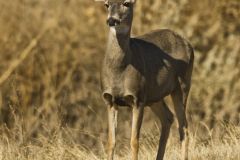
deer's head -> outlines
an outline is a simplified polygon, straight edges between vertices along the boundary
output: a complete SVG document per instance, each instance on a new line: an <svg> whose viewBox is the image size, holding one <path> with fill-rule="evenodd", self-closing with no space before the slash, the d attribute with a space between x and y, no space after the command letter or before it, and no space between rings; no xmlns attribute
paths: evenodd
<svg viewBox="0 0 240 160"><path fill-rule="evenodd" d="M105 7L107 8L108 12L107 22L108 26L114 28L119 31L128 31L132 28L131 27L133 16L133 7L135 3L136 0L105 0L104 3Z"/></svg>

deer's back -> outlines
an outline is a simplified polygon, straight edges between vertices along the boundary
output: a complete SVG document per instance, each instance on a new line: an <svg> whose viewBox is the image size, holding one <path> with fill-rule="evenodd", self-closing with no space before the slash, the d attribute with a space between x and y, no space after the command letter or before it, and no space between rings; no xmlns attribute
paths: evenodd
<svg viewBox="0 0 240 160"><path fill-rule="evenodd" d="M134 37L135 41L138 41L138 43L149 43L153 45L154 45L160 49L167 55L177 60L178 60L182 61L186 63L190 63L190 62L193 52L191 45L182 37L178 34L168 29L162 29L160 30L156 30L135 38Z"/></svg>

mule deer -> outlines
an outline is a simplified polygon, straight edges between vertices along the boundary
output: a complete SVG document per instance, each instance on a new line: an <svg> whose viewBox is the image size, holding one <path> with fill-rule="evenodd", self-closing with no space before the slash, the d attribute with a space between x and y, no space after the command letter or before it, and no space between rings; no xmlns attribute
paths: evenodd
<svg viewBox="0 0 240 160"><path fill-rule="evenodd" d="M188 126L185 112L188 94L190 89L192 68L194 56L192 47L187 41L173 31L167 29L157 30L135 38L130 37L133 15L133 8L136 0L105 0L104 2L108 12L107 24L109 25L110 29L107 48L101 71L101 80L102 96L108 108L108 123L109 127L108 136L108 159L111 160L114 158L114 151L116 142L115 138L115 134L117 126L117 119L118 107L123 106L127 106L132 108L131 148L132 152L132 160L138 160L139 140L140 130L142 122L144 109L145 106L150 106L153 112L157 115L160 120L162 128L157 155L157 160L163 160L166 145L169 135L171 125L173 122L173 115L164 101L164 96L171 95L179 126L180 140L182 144L182 158L187 160L188 136Z"/></svg>

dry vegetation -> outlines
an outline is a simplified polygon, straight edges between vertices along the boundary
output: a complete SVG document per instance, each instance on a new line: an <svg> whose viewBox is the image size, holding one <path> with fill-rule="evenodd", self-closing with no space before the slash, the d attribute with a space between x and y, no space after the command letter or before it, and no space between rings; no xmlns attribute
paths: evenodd
<svg viewBox="0 0 240 160"><path fill-rule="evenodd" d="M92 160L106 157L104 148L106 141L107 126L106 121L106 109L100 97L99 80L99 69L104 52L107 32L105 21L106 14L103 5L99 2L80 0L14 0L8 1L0 0L0 149L0 159L10 160L15 159L87 159ZM213 160L236 160L240 159L240 79L240 0L220 0L216 1L208 0L138 0L134 20L133 35L138 35L157 28L169 28L178 32L189 40L195 48L195 63L193 75L193 83L188 108L191 131L190 152L191 159L196 160L208 159ZM153 115L146 109L141 139L141 159L154 159L158 140L158 132ZM118 139L123 138L117 147L122 150L117 151L118 159L128 159L129 153L129 140L130 110L124 108L121 112ZM178 136L174 125L172 136L168 144L166 158L173 160L178 159L179 155Z"/></svg>

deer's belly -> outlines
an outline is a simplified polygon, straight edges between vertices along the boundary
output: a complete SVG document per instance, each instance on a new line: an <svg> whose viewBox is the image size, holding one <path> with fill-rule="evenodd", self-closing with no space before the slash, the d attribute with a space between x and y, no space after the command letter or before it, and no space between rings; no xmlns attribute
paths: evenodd
<svg viewBox="0 0 240 160"><path fill-rule="evenodd" d="M151 83L147 83L146 86L146 103L156 102L160 100L171 93L175 88L176 86L175 81L176 83L176 77L174 73L175 72L169 72L165 71L167 72L162 72L155 77L148 81Z"/></svg>

